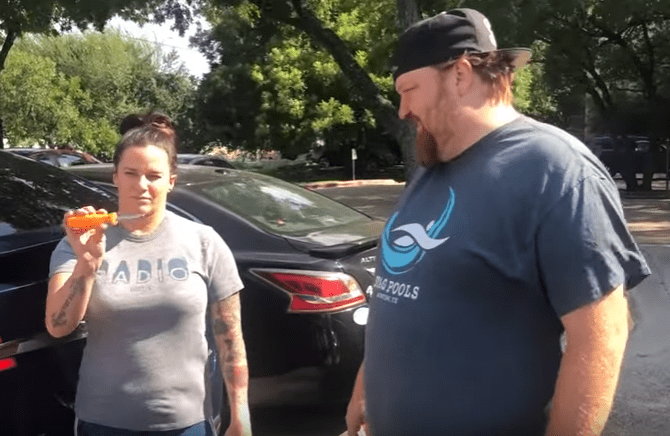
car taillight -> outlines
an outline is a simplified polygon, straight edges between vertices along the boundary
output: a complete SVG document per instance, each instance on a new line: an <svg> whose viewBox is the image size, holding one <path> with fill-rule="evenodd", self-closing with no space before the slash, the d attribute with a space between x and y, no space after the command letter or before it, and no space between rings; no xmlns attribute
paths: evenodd
<svg viewBox="0 0 670 436"><path fill-rule="evenodd" d="M358 305L366 301L365 297L359 284L352 276L342 273L282 270L268 269L254 269L252 272L282 290L290 296L289 312L326 312L340 310Z"/></svg>
<svg viewBox="0 0 670 436"><path fill-rule="evenodd" d="M16 363L15 359L11 358L7 359L0 359L0 372L11 369L16 367ZM2 339L0 337L0 344L2 343Z"/></svg>

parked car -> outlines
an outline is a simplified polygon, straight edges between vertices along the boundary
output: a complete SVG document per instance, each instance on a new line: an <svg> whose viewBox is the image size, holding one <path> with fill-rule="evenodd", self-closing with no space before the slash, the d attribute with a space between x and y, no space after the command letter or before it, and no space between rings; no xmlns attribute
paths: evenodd
<svg viewBox="0 0 670 436"><path fill-rule="evenodd" d="M99 163L103 162L88 153L71 149L44 149L22 148L10 148L9 151L37 161L43 163L59 167L65 167L77 165Z"/></svg>
<svg viewBox="0 0 670 436"><path fill-rule="evenodd" d="M0 393L0 436L72 435L74 415L72 410L80 361L86 337L85 322L65 338L55 339L46 332L44 321L49 262L52 251L64 235L61 228L64 211L88 204L114 211L117 203L116 195L95 184L51 166L41 164L5 151L0 151ZM212 410L221 410L223 385L216 363L216 355L211 346L209 381L212 388ZM218 411L211 418L211 424L215 427L221 423ZM190 216L170 205L171 210L184 216Z"/></svg>
<svg viewBox="0 0 670 436"><path fill-rule="evenodd" d="M306 374L301 381L317 387L331 399L349 398L355 374L362 360L364 331L367 318L367 295L372 291L376 249L383 223L322 195L272 177L247 171L182 164L179 168L176 185L168 197L168 202L191 214L194 219L213 227L229 245L236 260L245 288L241 295L243 332L246 342L251 377L285 376L289 373ZM113 164L68 167L70 172L111 187ZM280 377L291 384L291 377Z"/></svg>
<svg viewBox="0 0 670 436"><path fill-rule="evenodd" d="M662 144L656 151L652 151L650 138L643 136L628 136L614 137L607 135L603 136L597 136L593 138L588 142L588 146L605 165L612 176L619 174L623 175L627 172L630 174L640 174L652 169L653 173L659 173L664 174L668 173L667 163L668 155L668 148L666 144Z"/></svg>
<svg viewBox="0 0 670 436"><path fill-rule="evenodd" d="M9 152L26 157L31 154L36 152L40 150L40 149L24 147L12 147L10 148L5 148L1 150L8 152Z"/></svg>
<svg viewBox="0 0 670 436"><path fill-rule="evenodd" d="M233 169L236 168L231 162L224 158L219 156L208 155L192 154L181 153L177 155L178 164L186 164L208 166L227 168Z"/></svg>

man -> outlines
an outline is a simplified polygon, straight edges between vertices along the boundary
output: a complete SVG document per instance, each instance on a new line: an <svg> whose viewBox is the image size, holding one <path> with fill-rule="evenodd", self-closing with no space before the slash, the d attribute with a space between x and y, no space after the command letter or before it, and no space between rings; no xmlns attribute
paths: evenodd
<svg viewBox="0 0 670 436"><path fill-rule="evenodd" d="M347 412L348 435L354 436L364 422L368 436L487 435L600 435L611 408L628 334L627 302L624 293L651 273L626 227L616 186L601 163L578 140L559 129L519 115L511 105L513 71L530 59L529 49L498 50L488 19L477 11L459 8L419 22L402 33L394 57L396 91L401 95L399 118L413 120L417 129L417 154L422 165L403 194L383 232L366 336L365 361L361 367ZM561 352L560 337L565 330L568 343Z"/></svg>

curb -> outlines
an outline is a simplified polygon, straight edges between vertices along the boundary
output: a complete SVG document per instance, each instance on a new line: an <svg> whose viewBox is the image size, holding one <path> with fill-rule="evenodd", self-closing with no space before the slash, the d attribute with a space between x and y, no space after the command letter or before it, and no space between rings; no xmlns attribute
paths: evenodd
<svg viewBox="0 0 670 436"><path fill-rule="evenodd" d="M369 185L404 185L406 182L399 182L392 179L365 179L361 180L335 181L310 182L301 184L304 188L312 190L316 189L338 187L366 186Z"/></svg>

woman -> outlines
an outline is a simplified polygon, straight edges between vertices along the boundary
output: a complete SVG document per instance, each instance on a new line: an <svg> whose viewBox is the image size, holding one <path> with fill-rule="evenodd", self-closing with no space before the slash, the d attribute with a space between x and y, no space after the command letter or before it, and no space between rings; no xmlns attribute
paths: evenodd
<svg viewBox="0 0 670 436"><path fill-rule="evenodd" d="M126 118L121 125L122 139L115 152L113 179L119 194L119 214L139 216L112 226L101 225L86 231L73 230L66 225L70 216L107 212L88 206L64 214L66 236L52 254L50 279L46 305L46 325L51 336L60 337L70 334L82 320L87 320L88 338L81 365L75 405L77 436L138 435L184 436L211 435L211 429L206 422L206 393L205 372L208 350L205 334L206 311L209 306L231 411L231 423L225 435L251 435L247 396L248 374L245 348L241 333L239 292L243 287L230 249L212 228L186 220L166 210L166 197L175 184L177 136L169 118L156 112Z"/></svg>

